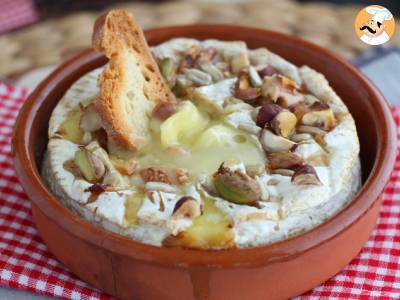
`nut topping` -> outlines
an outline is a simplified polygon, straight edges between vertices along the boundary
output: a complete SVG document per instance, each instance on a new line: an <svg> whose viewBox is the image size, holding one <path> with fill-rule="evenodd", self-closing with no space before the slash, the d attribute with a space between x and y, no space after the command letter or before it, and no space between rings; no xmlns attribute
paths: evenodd
<svg viewBox="0 0 400 300"><path fill-rule="evenodd" d="M214 175L214 185L220 196L226 200L238 204L248 204L253 203L261 198L262 192L259 183L248 175L238 170L232 171L228 168L224 167L222 163L218 170Z"/></svg>
<svg viewBox="0 0 400 300"><path fill-rule="evenodd" d="M160 120L160 121L164 121L165 120L177 111L177 107L176 103L172 102L161 102L154 107L152 114L152 116Z"/></svg>
<svg viewBox="0 0 400 300"><path fill-rule="evenodd" d="M254 67L250 65L248 68L248 72L251 84L254 87L261 87L262 85L262 80L260 76Z"/></svg>
<svg viewBox="0 0 400 300"><path fill-rule="evenodd" d="M277 153L272 153L268 154L268 165L270 169L295 169L303 165L304 165L304 161L302 158L295 154L291 152L281 152Z"/></svg>
<svg viewBox="0 0 400 300"><path fill-rule="evenodd" d="M299 185L320 185L321 183L315 170L312 166L308 165L304 165L296 169L294 174L293 175L291 180L294 184Z"/></svg>
<svg viewBox="0 0 400 300"><path fill-rule="evenodd" d="M264 129L261 134L261 136L260 141L265 151L272 152L293 151L294 151L297 146L298 145L294 142L290 140L280 136L276 135L273 133L268 129Z"/></svg>
<svg viewBox="0 0 400 300"><path fill-rule="evenodd" d="M212 83L212 79L211 75L200 70L196 69L186 69L185 71L185 75L187 79L191 81L197 85L201 86L205 85L209 85Z"/></svg>
<svg viewBox="0 0 400 300"><path fill-rule="evenodd" d="M258 136L261 131L261 128L257 126L252 123L241 123L238 125L238 129L242 130L248 133Z"/></svg>
<svg viewBox="0 0 400 300"><path fill-rule="evenodd" d="M115 191L115 188L110 185L106 184L101 184L95 183L88 188L83 191L88 192L90 192L90 195L88 199L87 203L91 203L97 201L98 197L103 193L107 192L111 192Z"/></svg>
<svg viewBox="0 0 400 300"><path fill-rule="evenodd" d="M252 102L261 95L261 90L260 88L252 87L250 83L250 81L248 73L244 72L240 72L237 80L235 84L235 92L234 96L238 98L247 102Z"/></svg>
<svg viewBox="0 0 400 300"><path fill-rule="evenodd" d="M63 165L64 170L65 170L71 173L76 177L80 177L81 175L81 173L79 167L76 165L74 160L68 160L64 162Z"/></svg>
<svg viewBox="0 0 400 300"><path fill-rule="evenodd" d="M335 125L335 118L333 112L327 104L320 102L314 102L309 108L310 111L304 114L301 120L302 124L311 126L315 126L327 131L331 130Z"/></svg>
<svg viewBox="0 0 400 300"><path fill-rule="evenodd" d="M93 183L99 181L105 175L106 169L103 163L96 155L84 148L80 148L80 149L76 151L74 161L78 167L83 177L88 181Z"/></svg>
<svg viewBox="0 0 400 300"><path fill-rule="evenodd" d="M214 63L218 62L221 58L220 55L215 48L211 47L207 47L209 48L202 49L198 55L196 62L199 65L209 63Z"/></svg>
<svg viewBox="0 0 400 300"><path fill-rule="evenodd" d="M303 94L299 93L299 88L295 82L284 76L280 75L272 75L274 76L264 78L264 81L262 87L262 96L272 100L273 101L286 108L292 107L298 104L304 100Z"/></svg>
<svg viewBox="0 0 400 300"><path fill-rule="evenodd" d="M296 116L298 120L301 120L304 115L308 112L310 111L309 106L307 106L307 104L303 102L300 103L291 108L291 110Z"/></svg>
<svg viewBox="0 0 400 300"><path fill-rule="evenodd" d="M221 60L221 56L214 47L210 47L203 49L197 45L193 45L185 52L179 66L178 71L179 73L183 72L187 69L196 68L203 64L210 63L216 63Z"/></svg>
<svg viewBox="0 0 400 300"><path fill-rule="evenodd" d="M260 109L257 115L257 117L256 124L262 128L274 118L278 113L282 111L282 109L279 105L272 103L264 103L262 107Z"/></svg>
<svg viewBox="0 0 400 300"><path fill-rule="evenodd" d="M302 133L308 133L308 134L324 136L326 133L327 132L317 127L304 125L301 125L296 128L296 130L297 132Z"/></svg>
<svg viewBox="0 0 400 300"><path fill-rule="evenodd" d="M197 57L199 54L201 50L200 46L194 45L193 45L185 52L179 66L178 71L181 72L189 68L193 68L196 62Z"/></svg>
<svg viewBox="0 0 400 300"><path fill-rule="evenodd" d="M293 170L285 169L274 169L276 170L271 170L271 174L279 174L277 175L292 177L295 172Z"/></svg>
<svg viewBox="0 0 400 300"><path fill-rule="evenodd" d="M185 97L187 96L188 92L188 90L192 84L192 82L182 75L178 75L176 79L175 85L172 89L172 91L176 97L180 98Z"/></svg>
<svg viewBox="0 0 400 300"><path fill-rule="evenodd" d="M90 187L85 190L85 192L90 192L93 194L99 195L100 194L106 192L115 191L115 188L109 185L105 184L96 184L98 183L91 185Z"/></svg>
<svg viewBox="0 0 400 300"><path fill-rule="evenodd" d="M184 196L177 201L174 208L172 218L175 219L179 219L186 218L193 219L201 215L201 208L199 203L193 198L189 196Z"/></svg>
<svg viewBox="0 0 400 300"><path fill-rule="evenodd" d="M265 170L265 168L263 164L258 164L254 165L248 165L244 168L246 169L246 174L253 178L262 174Z"/></svg>
<svg viewBox="0 0 400 300"><path fill-rule="evenodd" d="M210 63L204 63L200 65L201 70L211 75L213 81L216 82L220 81L220 80L224 79L224 76L220 69L219 69L214 65Z"/></svg>
<svg viewBox="0 0 400 300"><path fill-rule="evenodd" d="M146 182L160 182L170 184L183 184L187 182L189 178L187 170L179 168L163 168L151 167L140 170L140 174L141 178Z"/></svg>
<svg viewBox="0 0 400 300"><path fill-rule="evenodd" d="M232 57L231 62L231 67L232 71L234 74L238 74L241 71L246 68L250 65L250 62L247 53L243 53L243 52Z"/></svg>
<svg viewBox="0 0 400 300"><path fill-rule="evenodd" d="M117 157L110 157L110 159L113 164L118 171L119 172L123 175L125 175L129 176L133 175L136 169L136 165L137 165L136 161L133 159L121 159Z"/></svg>
<svg viewBox="0 0 400 300"><path fill-rule="evenodd" d="M145 182L161 182L169 184L173 183L172 182L167 173L166 169L162 168L145 168L147 169L143 169L140 171L140 175Z"/></svg>
<svg viewBox="0 0 400 300"><path fill-rule="evenodd" d="M292 140L297 143L300 143L312 140L313 138L311 134L305 133L299 133L291 136L291 140Z"/></svg>
<svg viewBox="0 0 400 300"><path fill-rule="evenodd" d="M267 67L263 67L257 70L259 75L262 79L267 76L268 77L275 75L273 74L278 74L278 70L271 66L265 66Z"/></svg>
<svg viewBox="0 0 400 300"><path fill-rule="evenodd" d="M297 121L297 119L295 115L291 112L287 110L283 110L277 114L273 119L271 123L271 126L275 132L277 134L286 138L292 133L296 125Z"/></svg>

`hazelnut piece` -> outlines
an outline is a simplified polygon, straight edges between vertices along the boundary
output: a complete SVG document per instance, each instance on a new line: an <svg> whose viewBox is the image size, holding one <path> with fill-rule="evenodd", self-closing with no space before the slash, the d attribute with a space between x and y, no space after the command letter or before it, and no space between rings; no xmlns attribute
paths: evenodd
<svg viewBox="0 0 400 300"><path fill-rule="evenodd" d="M295 115L291 112L287 110L284 110L280 112L272 119L271 126L275 132L276 133L286 138L292 133L297 123L297 119Z"/></svg>
<svg viewBox="0 0 400 300"><path fill-rule="evenodd" d="M264 81L262 87L262 96L272 100L273 101L286 108L292 107L298 104L304 100L304 96L298 92L299 88L295 82L288 78L284 76L280 75L272 75L274 76L264 78Z"/></svg>
<svg viewBox="0 0 400 300"><path fill-rule="evenodd" d="M264 103L260 109L257 115L256 124L261 127L264 127L266 123L269 123L278 113L282 111L282 108L278 105L274 103Z"/></svg>
<svg viewBox="0 0 400 300"><path fill-rule="evenodd" d="M285 152L272 153L268 154L268 165L270 169L295 169L303 165L304 165L304 161L302 158L295 154L289 151Z"/></svg>
<svg viewBox="0 0 400 300"><path fill-rule="evenodd" d="M173 102L160 102L162 103L158 103L154 108L152 114L153 116L161 121L163 121L170 117L170 116L176 112L177 108L177 104Z"/></svg>
<svg viewBox="0 0 400 300"><path fill-rule="evenodd" d="M267 67L263 67L257 70L259 75L262 79L267 76L269 77L275 75L273 74L278 74L278 70L271 66L265 66Z"/></svg>
<svg viewBox="0 0 400 300"><path fill-rule="evenodd" d="M259 88L252 87L250 83L249 75L245 72L240 72L240 73L237 80L235 84L235 94L234 96L238 98L247 102L249 101L253 101L261 95L261 89Z"/></svg>
<svg viewBox="0 0 400 300"><path fill-rule="evenodd" d="M188 196L184 196L177 201L174 208L172 218L175 219L179 219L186 218L193 219L201 215L201 208L199 203L192 197Z"/></svg>
<svg viewBox="0 0 400 300"><path fill-rule="evenodd" d="M294 174L293 175L291 180L294 184L299 185L320 185L321 183L319 179L315 169L311 166L309 165L305 165L296 169Z"/></svg>
<svg viewBox="0 0 400 300"><path fill-rule="evenodd" d="M298 104L291 108L291 110L296 116L299 121L301 120L304 115L305 114L310 111L309 107L306 103L302 102Z"/></svg>
<svg viewBox="0 0 400 300"><path fill-rule="evenodd" d="M302 124L311 126L315 126L327 131L331 130L335 125L335 118L332 109L327 105L321 102L316 102L311 105L309 109L310 111L304 114L301 120Z"/></svg>

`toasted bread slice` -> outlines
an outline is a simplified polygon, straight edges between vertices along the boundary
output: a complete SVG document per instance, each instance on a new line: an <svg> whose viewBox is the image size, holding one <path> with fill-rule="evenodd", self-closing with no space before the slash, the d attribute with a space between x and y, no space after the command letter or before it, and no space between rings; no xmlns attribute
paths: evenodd
<svg viewBox="0 0 400 300"><path fill-rule="evenodd" d="M95 23L92 40L93 47L102 52L109 58L109 62L98 80L100 92L95 102L95 106L101 118L110 140L123 150L138 150L146 141L149 137L149 120L153 107L162 102L174 101L174 96L165 82L151 53L141 28L130 13L123 10L112 10L98 19Z"/></svg>

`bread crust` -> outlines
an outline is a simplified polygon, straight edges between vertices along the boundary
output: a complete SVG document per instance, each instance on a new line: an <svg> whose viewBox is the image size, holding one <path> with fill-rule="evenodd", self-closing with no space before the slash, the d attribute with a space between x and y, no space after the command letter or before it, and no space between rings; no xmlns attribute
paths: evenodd
<svg viewBox="0 0 400 300"><path fill-rule="evenodd" d="M107 132L109 139L124 150L138 150L149 137L149 117L154 106L161 102L174 102L174 96L162 76L147 44L142 30L132 15L123 10L112 10L95 21L92 39L92 44L95 49L102 52L109 58L109 62L98 80L100 92L95 102L95 106L102 120L103 126Z"/></svg>

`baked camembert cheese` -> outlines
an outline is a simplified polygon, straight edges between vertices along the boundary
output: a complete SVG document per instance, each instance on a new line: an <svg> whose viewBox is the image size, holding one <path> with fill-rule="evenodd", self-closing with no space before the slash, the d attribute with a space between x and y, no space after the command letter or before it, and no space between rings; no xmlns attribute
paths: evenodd
<svg viewBox="0 0 400 300"><path fill-rule="evenodd" d="M198 40L187 38L175 38L152 48L148 47L142 31L132 16L122 10L114 10L99 19L94 27L93 46L110 58L107 66L92 71L75 82L60 100L50 118L48 147L42 166L42 175L51 189L66 206L84 218L108 230L147 244L158 246L204 249L219 249L255 247L282 240L315 227L337 213L351 201L360 186L359 142L354 121L349 111L322 74L306 66L298 67L265 48L249 49L243 41Z"/></svg>

